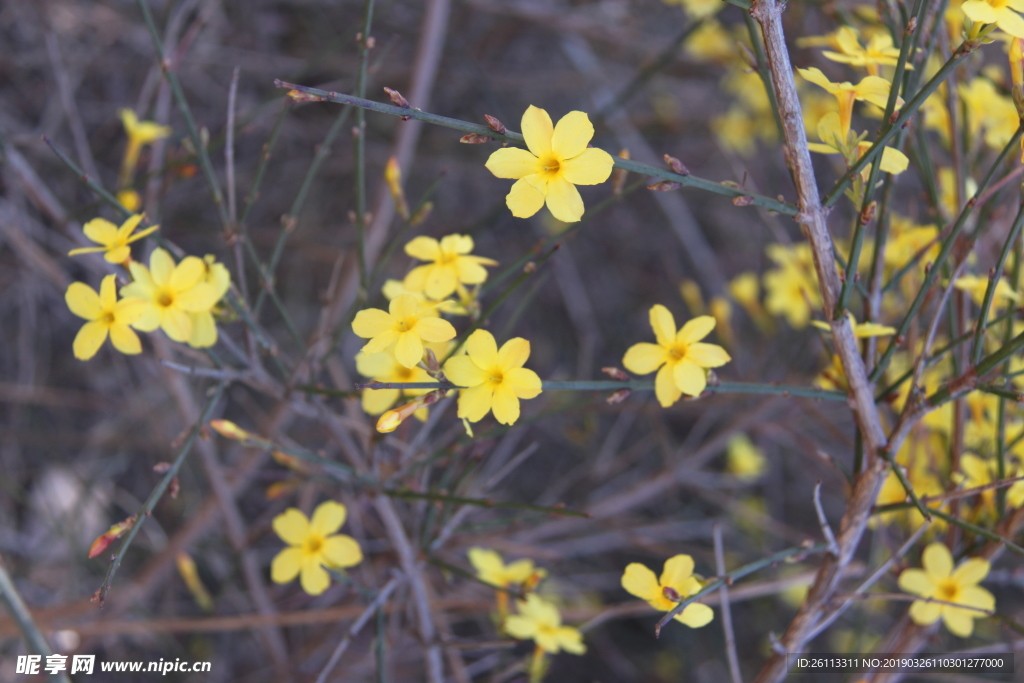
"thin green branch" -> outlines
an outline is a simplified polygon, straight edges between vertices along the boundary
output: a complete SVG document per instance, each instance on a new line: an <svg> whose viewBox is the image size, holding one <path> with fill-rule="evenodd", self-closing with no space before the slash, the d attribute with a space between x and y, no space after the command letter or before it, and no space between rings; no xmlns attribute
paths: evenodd
<svg viewBox="0 0 1024 683"><path fill-rule="evenodd" d="M1011 250L1018 240L1024 220L1024 201L1022 201L1009 233L1003 245L996 264L990 275L975 330L971 356L975 364L980 362L983 350L983 342L985 333L988 327L988 317L997 286L1000 281L1005 264Z"/></svg>
<svg viewBox="0 0 1024 683"><path fill-rule="evenodd" d="M551 507L538 506L523 503L494 501L490 499L478 499L462 497L439 492L419 492L406 489L382 489L377 492L392 498L420 500L424 500L462 505L468 505L499 509L510 509L530 511L553 515L586 518L591 516L587 513L568 509L558 505Z"/></svg>
<svg viewBox="0 0 1024 683"><path fill-rule="evenodd" d="M53 651L35 622L28 608L22 600L1 559L0 560L0 597L7 606L8 610L24 636L30 650L45 658L53 654ZM72 683L66 672L62 671L56 674L51 675L51 678L64 683Z"/></svg>

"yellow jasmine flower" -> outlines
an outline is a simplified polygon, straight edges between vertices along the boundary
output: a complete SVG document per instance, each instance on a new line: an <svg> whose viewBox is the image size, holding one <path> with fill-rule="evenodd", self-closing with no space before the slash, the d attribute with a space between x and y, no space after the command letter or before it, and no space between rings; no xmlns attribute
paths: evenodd
<svg viewBox="0 0 1024 683"><path fill-rule="evenodd" d="M986 78L976 78L958 85L958 91L966 108L969 134L968 139L977 139L984 130L983 138L986 145L993 149L1001 149L1006 146L1015 133L1020 121L1016 106L1011 98L1001 94L993 82Z"/></svg>
<svg viewBox="0 0 1024 683"><path fill-rule="evenodd" d="M515 217L527 218L535 214L545 203L555 218L565 222L578 222L584 213L583 201L575 185L593 185L605 182L610 176L614 163L611 155L602 150L587 147L594 134L594 129L586 113L578 111L569 112L554 127L547 111L531 105L522 117L522 131L528 150L511 147L496 150L488 159L485 166L498 178L517 179L506 199L507 205Z"/></svg>
<svg viewBox="0 0 1024 683"><path fill-rule="evenodd" d="M192 332L188 341L189 345L195 348L205 348L215 345L218 337L218 332L214 321L212 309L189 312L192 325ZM205 274L199 281L209 285L213 288L215 297L214 304L220 301L226 294L230 286L230 273L224 264L216 262L214 255L205 255L203 261Z"/></svg>
<svg viewBox="0 0 1024 683"><path fill-rule="evenodd" d="M912 620L919 625L929 625L941 618L949 631L960 637L969 637L973 631L974 619L986 616L980 610L995 611L995 598L989 591L977 585L987 576L991 564L983 558L971 558L963 562L954 570L952 556L948 548L941 543L935 542L926 547L922 556L923 569L907 569L902 572L898 581L900 590L926 598L962 605L978 609L967 609L942 603L919 600L912 603L909 613Z"/></svg>
<svg viewBox="0 0 1024 683"><path fill-rule="evenodd" d="M996 471L996 464L994 460L981 457L974 454L965 454L960 460L960 472L954 472L951 476L952 481L964 490L986 486L997 480ZM996 514L996 490L988 489L971 498L976 501L971 510L972 518L976 519L980 516L992 516ZM970 502L963 502L964 507L968 506Z"/></svg>
<svg viewBox="0 0 1024 683"><path fill-rule="evenodd" d="M834 52L826 50L821 54L832 61L858 66L866 67L871 75L878 76L878 65L896 66L899 55L899 49L894 47L891 36L886 32L882 31L876 32L870 37L867 47L862 47L859 41L856 30L848 26L842 26L835 33L835 47L840 51Z"/></svg>
<svg viewBox="0 0 1024 683"><path fill-rule="evenodd" d="M77 282L70 284L65 295L66 302L72 313L88 321L79 331L73 343L74 357L84 361L93 357L109 335L115 348L124 354L137 354L141 352L140 339L129 326L137 321L146 311L146 302L140 299L129 297L116 301L115 275L108 275L102 280L99 294L85 283Z"/></svg>
<svg viewBox="0 0 1024 683"><path fill-rule="evenodd" d="M628 349L623 359L624 366L632 373L644 375L658 370L655 382L656 395L662 407L670 407L684 394L698 396L705 390L707 382L706 369L720 367L731 360L729 354L720 346L699 342L715 328L715 319L710 316L700 316L687 322L677 331L672 313L662 305L655 305L650 309L649 318L657 343L638 343Z"/></svg>
<svg viewBox="0 0 1024 683"><path fill-rule="evenodd" d="M1024 12L1024 0L966 0L961 6L964 15L972 21L984 24L996 24L998 28L1017 38L1024 38L1024 19L1016 12Z"/></svg>
<svg viewBox="0 0 1024 683"><path fill-rule="evenodd" d="M766 254L778 267L766 272L763 277L763 286L766 291L765 308L771 314L784 316L794 329L803 329L809 322L812 309L820 308L822 304L809 244L802 242L789 246L775 243L766 247Z"/></svg>
<svg viewBox="0 0 1024 683"><path fill-rule="evenodd" d="M535 584L547 574L546 570L535 567L533 561L529 559L520 559L506 565L499 553L493 550L479 547L469 548L468 557L470 562L476 570L478 578L485 583L505 588L522 585L529 583Z"/></svg>
<svg viewBox="0 0 1024 683"><path fill-rule="evenodd" d="M126 108L119 111L119 112L128 140L122 167L121 185L126 185L127 181L135 167L142 147L170 136L172 129L168 126L161 125L148 121L140 121L134 111Z"/></svg>
<svg viewBox="0 0 1024 683"><path fill-rule="evenodd" d="M158 247L151 255L149 268L139 262L131 261L128 266L135 281L121 289L121 295L141 298L148 304L142 317L132 324L135 329L148 332L160 328L173 340L184 343L189 341L193 332L191 313L211 309L216 302L217 294L213 286L203 282L206 272L204 261L191 255L176 265L168 252Z"/></svg>
<svg viewBox="0 0 1024 683"><path fill-rule="evenodd" d="M141 207L142 203L141 197L137 191L133 189L123 189L118 191L116 197L124 208L133 213L137 211Z"/></svg>
<svg viewBox="0 0 1024 683"><path fill-rule="evenodd" d="M728 444L726 454L727 458L726 465L726 471L742 480L749 481L754 481L762 476L766 467L766 458L746 435L741 434L731 438Z"/></svg>
<svg viewBox="0 0 1024 683"><path fill-rule="evenodd" d="M515 638L535 641L537 647L550 654L555 654L563 650L572 654L581 655L586 652L582 634L577 628L562 625L561 616L557 607L543 599L535 593L531 593L524 601L517 601L519 613L508 617L505 624L505 630Z"/></svg>
<svg viewBox="0 0 1024 683"><path fill-rule="evenodd" d="M423 357L423 342L443 342L454 338L456 334L454 326L433 314L434 305L421 303L414 295L402 294L389 301L389 312L378 309L365 309L358 312L352 323L352 328L356 335L371 340L360 349L366 353L382 352L393 344L395 357L399 363L408 368L414 367Z"/></svg>
<svg viewBox="0 0 1024 683"><path fill-rule="evenodd" d="M361 352L356 356L357 371L362 375L383 382L431 382L436 381L422 368L417 365L410 368L400 364L390 352L367 353ZM379 415L390 409L401 396L415 397L427 393L429 389L364 389L362 393L362 407L369 415ZM426 416L427 408L416 410L416 416L422 419Z"/></svg>
<svg viewBox="0 0 1024 683"><path fill-rule="evenodd" d="M289 546L278 553L272 562L271 571L272 580L279 584L289 583L299 575L302 589L311 596L321 595L329 586L330 578L325 568L346 568L359 564L363 558L361 548L351 536L335 533L343 526L347 512L345 506L334 501L325 501L315 509L311 520L297 508L290 508L273 519L272 525L275 532Z"/></svg>
<svg viewBox="0 0 1024 683"><path fill-rule="evenodd" d="M432 263L419 266L410 271L403 281L405 289L411 292L424 292L428 298L437 301L442 300L454 293L459 284L475 285L483 283L488 277L483 265L497 265L497 261L483 257L470 255L474 245L472 237L465 235L454 234L443 237L440 241L426 236L416 237L405 246L405 252L414 258Z"/></svg>
<svg viewBox="0 0 1024 683"><path fill-rule="evenodd" d="M699 592L703 587L700 581L693 575L694 563L690 555L680 554L668 559L665 563L660 578L656 577L652 570L640 563L632 563L627 566L621 579L621 585L629 593L649 603L654 609L665 612L671 611L683 600ZM713 610L705 604L694 602L687 607L674 619L692 628L699 628L713 620Z"/></svg>
<svg viewBox="0 0 1024 683"><path fill-rule="evenodd" d="M965 275L958 278L954 284L955 289L967 292L975 303L980 306L983 302L989 281L988 277L973 275ZM1006 280L1001 277L997 283L993 295L993 308L998 309L1008 302L1016 302L1020 300L1020 294L1014 291Z"/></svg>
<svg viewBox="0 0 1024 683"><path fill-rule="evenodd" d="M698 28L691 33L684 43L684 49L686 53L701 61L706 61L724 63L736 58L736 40L722 25L718 20L708 18Z"/></svg>
<svg viewBox="0 0 1024 683"><path fill-rule="evenodd" d="M724 7L724 3L719 0L662 0L669 5L680 5L692 19L698 19L712 16Z"/></svg>
<svg viewBox="0 0 1024 683"><path fill-rule="evenodd" d="M476 330L466 341L466 355L454 357L447 360L444 366L445 377L461 388L458 403L458 417L476 423L493 409L494 417L502 424L513 425L520 416L519 399L532 399L542 392L542 382L535 372L523 367L530 354L530 343L522 338L509 339L499 350L492 334L485 330Z"/></svg>
<svg viewBox="0 0 1024 683"><path fill-rule="evenodd" d="M853 328L855 338L867 338L892 335L896 333L896 329L892 327L870 322L857 323L851 312L847 314ZM813 326L827 333L832 332L829 324L823 321L815 321L810 322Z"/></svg>
<svg viewBox="0 0 1024 683"><path fill-rule="evenodd" d="M818 68L797 69L801 76L806 80L821 87L836 97L839 105L840 130L844 132L849 131L851 122L854 101L865 101L882 108L886 106L891 85L886 79L876 76L867 76L856 85L849 82L832 83ZM903 98L897 98L897 109L903 105Z"/></svg>
<svg viewBox="0 0 1024 683"><path fill-rule="evenodd" d="M139 214L135 214L126 219L119 229L112 223L102 218L96 218L86 223L83 227L83 231L90 240L103 246L74 249L69 252L69 256L98 252L105 252L104 258L109 262L119 264L128 261L130 257L130 249L128 245L147 236L159 228L159 226L151 226L134 235L132 234L145 216Z"/></svg>

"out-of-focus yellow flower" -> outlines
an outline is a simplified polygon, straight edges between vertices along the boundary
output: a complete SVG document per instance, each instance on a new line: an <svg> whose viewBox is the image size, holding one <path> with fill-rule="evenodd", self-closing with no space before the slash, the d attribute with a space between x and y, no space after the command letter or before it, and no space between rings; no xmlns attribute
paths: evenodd
<svg viewBox="0 0 1024 683"><path fill-rule="evenodd" d="M869 39L866 47L861 46L856 30L849 26L843 26L836 31L835 38L836 51L825 50L822 55L833 61L866 68L871 75L878 76L879 71L878 67L883 65L896 66L899 55L899 49L894 47L892 39L888 33L880 31L873 34Z"/></svg>
<svg viewBox="0 0 1024 683"><path fill-rule="evenodd" d="M138 160L139 154L143 146L168 137L173 132L169 126L160 125L149 121L140 121L134 111L127 109L121 109L119 113L128 138L128 142L123 160L120 183L122 187L127 185Z"/></svg>
<svg viewBox="0 0 1024 683"><path fill-rule="evenodd" d="M130 244L145 237L158 229L158 225L151 226L133 235L136 228L145 216L139 214L135 214L126 219L120 228L103 218L96 218L86 223L83 227L83 231L90 240L103 246L80 248L71 250L68 255L73 256L87 253L104 252L104 257L108 262L118 264L126 262L130 259Z"/></svg>
<svg viewBox="0 0 1024 683"><path fill-rule="evenodd" d="M219 299L217 289L206 281L207 267L203 260L193 256L187 257L176 265L168 252L158 247L150 256L150 268L134 260L128 264L134 281L121 289L122 296L141 298L148 304L142 317L132 324L135 329L148 332L160 328L173 340L183 343L189 342L194 334L191 313L210 311Z"/></svg>
<svg viewBox="0 0 1024 683"><path fill-rule="evenodd" d="M192 332L188 341L189 345L195 348L207 348L216 344L218 337L218 333L212 309L189 312L192 324ZM205 273L200 282L210 285L214 291L215 299L214 306L223 299L230 287L230 273L225 265L216 261L214 255L204 255L203 262Z"/></svg>
<svg viewBox="0 0 1024 683"><path fill-rule="evenodd" d="M621 579L621 585L629 593L649 603L654 609L665 612L671 611L682 601L700 591L704 586L693 574L694 564L692 556L681 554L668 559L665 563L660 578L656 577L652 570L640 563L632 563L627 566ZM699 628L713 620L713 610L706 605L695 602L686 607L681 613L675 616L675 620L692 628Z"/></svg>
<svg viewBox="0 0 1024 683"><path fill-rule="evenodd" d="M710 316L701 316L688 321L677 331L673 314L662 305L655 305L650 309L649 318L657 343L638 343L628 349L623 359L623 365L631 372L642 375L657 371L655 386L656 395L663 408L671 407L684 393L691 396L699 396L707 386L706 369L720 367L732 359L721 346L699 342L715 328L715 319Z"/></svg>
<svg viewBox="0 0 1024 683"><path fill-rule="evenodd" d="M964 15L972 21L982 24L996 24L999 29L1017 38L1024 38L1024 19L1016 12L1024 12L1024 3L1019 0L966 0L961 6Z"/></svg>
<svg viewBox="0 0 1024 683"><path fill-rule="evenodd" d="M717 63L724 63L737 59L736 39L716 19L707 19L687 38L684 44L684 49L686 53L699 60Z"/></svg>
<svg viewBox="0 0 1024 683"><path fill-rule="evenodd" d="M394 345L394 355L398 362L408 368L413 368L423 357L423 342L443 342L454 338L456 334L454 327L448 322L430 314L434 306L420 302L413 295L403 294L390 300L388 312L378 309L365 309L358 312L352 323L352 328L356 335L370 340L361 350L365 353L378 353Z"/></svg>
<svg viewBox="0 0 1024 683"><path fill-rule="evenodd" d="M995 85L988 78L973 78L969 82L958 84L958 90L962 101L966 108L969 134L967 139L974 140L982 136L986 145L991 149L1000 150L1006 146L1015 133L1020 123L1020 117L1012 100L998 91Z"/></svg>
<svg viewBox="0 0 1024 683"><path fill-rule="evenodd" d="M978 585L988 574L991 564L983 558L970 558L954 569L952 556L948 548L941 543L935 542L926 547L922 556L922 569L906 569L901 573L898 581L900 589L926 599L913 601L909 613L912 620L919 625L931 625L941 617L947 629L956 636L968 637L973 633L974 620L986 616L984 612L995 611L995 598L990 592ZM946 603L955 603L965 607L957 607ZM939 600L944 602L933 602L928 600Z"/></svg>
<svg viewBox="0 0 1024 683"><path fill-rule="evenodd" d="M126 210L132 213L136 213L142 204L141 197L137 191L133 189L122 189L116 194L117 199Z"/></svg>
<svg viewBox="0 0 1024 683"><path fill-rule="evenodd" d="M522 131L528 150L511 147L496 150L485 165L498 178L517 179L505 200L514 217L525 218L534 215L545 203L556 218L565 222L578 222L584 213L583 201L575 185L598 185L609 179L614 163L612 157L605 151L587 146L594 134L593 126L585 112L574 111L564 116L555 127L546 111L531 105L522 117Z"/></svg>
<svg viewBox="0 0 1024 683"><path fill-rule="evenodd" d="M88 321L79 331L73 343L73 353L76 358L84 361L93 357L109 335L115 348L124 354L137 354L141 352L140 339L129 326L136 322L146 311L146 302L139 298L127 297L117 301L115 275L107 275L102 281L99 293L81 282L72 283L66 291L65 300L72 313Z"/></svg>
<svg viewBox="0 0 1024 683"><path fill-rule="evenodd" d="M855 338L867 338L892 335L896 333L896 329L892 327L870 322L857 323L852 313L847 313L852 325ZM828 323L816 320L811 322L813 326L827 333L831 333L831 329Z"/></svg>
<svg viewBox="0 0 1024 683"><path fill-rule="evenodd" d="M542 382L535 372L523 367L530 355L530 343L522 338L509 339L499 350L492 334L485 330L476 330L466 341L467 354L448 359L444 366L445 375L452 382L461 388L458 403L458 417L477 422L493 410L495 418L502 424L510 425L515 423L520 415L519 399L533 399L542 392Z"/></svg>
<svg viewBox="0 0 1024 683"><path fill-rule="evenodd" d="M536 568L532 560L526 558L505 564L500 554L493 550L479 547L472 547L468 552L468 557L481 581L496 586L505 588L536 584L540 579L547 575L547 570Z"/></svg>
<svg viewBox="0 0 1024 683"><path fill-rule="evenodd" d="M842 130L840 116L835 112L829 112L818 121L817 132L820 143L809 143L808 148L814 152L826 154L841 154L851 165L867 152L872 144L866 140L858 140L856 136ZM892 174L900 174L908 168L909 160L903 153L894 148L886 146L882 151L880 168L884 172ZM866 182L871 169L865 167L860 174ZM854 156L854 145L856 150L856 156Z"/></svg>
<svg viewBox="0 0 1024 683"><path fill-rule="evenodd" d="M692 19L698 19L711 16L715 14L724 7L724 3L719 0L662 0L669 5L680 5Z"/></svg>
<svg viewBox="0 0 1024 683"><path fill-rule="evenodd" d="M526 600L517 602L519 613L508 617L505 623L505 630L515 638L534 641L538 648L549 654L554 654L563 651L578 655L584 654L586 650L582 634L577 628L563 625L560 613L557 607L543 599L535 593L530 593Z"/></svg>
<svg viewBox="0 0 1024 683"><path fill-rule="evenodd" d="M865 101L882 108L886 106L891 85L886 79L876 76L867 76L856 85L849 82L832 83L818 68L797 69L801 76L808 81L821 87L836 97L839 107L840 130L844 133L849 131L852 118L853 105L855 101ZM903 99L898 97L896 107L900 108L903 104Z"/></svg>
<svg viewBox="0 0 1024 683"><path fill-rule="evenodd" d="M279 537L289 546L278 553L271 565L271 577L274 582L280 584L288 583L299 576L302 589L311 596L321 595L329 587L330 577L324 567L345 568L359 564L363 558L361 548L352 537L336 533L343 525L347 514L345 506L334 501L325 501L315 509L311 520L297 508L290 508L273 519L272 526Z"/></svg>
<svg viewBox="0 0 1024 683"><path fill-rule="evenodd" d="M465 235L454 234L443 237L440 241L426 236L416 237L405 246L406 253L417 259L431 263L419 266L408 273L403 282L405 289L411 292L424 292L428 298L437 301L444 299L454 293L459 284L474 285L483 283L488 277L484 265L497 265L497 260L471 255L474 244L472 237Z"/></svg>
<svg viewBox="0 0 1024 683"><path fill-rule="evenodd" d="M766 310L773 315L782 315L794 329L803 329L809 322L812 309L819 309L822 304L817 284L810 247L807 243L802 242L793 245L771 244L766 249L767 257L776 264L777 268L764 272L763 285L766 292L765 305Z"/></svg>
<svg viewBox="0 0 1024 683"><path fill-rule="evenodd" d="M989 281L987 277L975 275L963 275L957 279L954 285L955 289L968 293L976 304L980 306L983 302ZM997 310L1008 303L1020 301L1020 294L1014 291L1005 279L1000 278L995 288L992 303L993 310Z"/></svg>
<svg viewBox="0 0 1024 683"><path fill-rule="evenodd" d="M731 438L728 444L726 454L726 471L740 479L750 481L756 480L762 476L765 470L767 462L765 457L746 435L741 434Z"/></svg>

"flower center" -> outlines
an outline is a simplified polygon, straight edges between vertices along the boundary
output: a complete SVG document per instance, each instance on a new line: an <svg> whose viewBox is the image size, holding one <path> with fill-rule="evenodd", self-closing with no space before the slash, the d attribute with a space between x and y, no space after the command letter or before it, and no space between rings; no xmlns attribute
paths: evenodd
<svg viewBox="0 0 1024 683"><path fill-rule="evenodd" d="M167 308L172 306L174 302L174 292L168 288L163 288L158 291L156 298L156 304L161 307Z"/></svg>
<svg viewBox="0 0 1024 683"><path fill-rule="evenodd" d="M957 598L960 591L960 587L957 581L950 579L946 579L939 583L937 587L937 593L936 597L942 600L950 602L958 602Z"/></svg>
<svg viewBox="0 0 1024 683"><path fill-rule="evenodd" d="M310 536L305 540L303 547L303 553L310 555L315 555L319 554L323 546L323 539L318 536Z"/></svg>
<svg viewBox="0 0 1024 683"><path fill-rule="evenodd" d="M489 381L494 384L501 384L503 381L503 374L502 370L498 369L494 369L490 372Z"/></svg>
<svg viewBox="0 0 1024 683"><path fill-rule="evenodd" d="M115 317L113 311L104 311L100 316L99 321L105 325L110 326L115 323Z"/></svg>
<svg viewBox="0 0 1024 683"><path fill-rule="evenodd" d="M668 349L668 354L674 363L682 360L686 357L687 351L687 345L683 344L674 344Z"/></svg>
<svg viewBox="0 0 1024 683"><path fill-rule="evenodd" d="M662 592L664 597L674 602L680 602L682 598L679 593L675 589L670 586L662 586Z"/></svg>
<svg viewBox="0 0 1024 683"><path fill-rule="evenodd" d="M539 158L540 174L545 180L551 180L559 176L561 165L559 158L552 153L549 153Z"/></svg>

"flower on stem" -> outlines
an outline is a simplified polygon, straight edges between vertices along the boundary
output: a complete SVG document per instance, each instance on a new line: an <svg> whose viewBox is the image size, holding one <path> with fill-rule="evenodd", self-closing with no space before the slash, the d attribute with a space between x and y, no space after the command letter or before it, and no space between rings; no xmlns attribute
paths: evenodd
<svg viewBox="0 0 1024 683"><path fill-rule="evenodd" d="M365 353L378 353L394 345L394 354L397 361L407 368L413 368L423 357L423 342L443 342L454 338L456 334L454 327L448 322L436 316L434 312L436 305L423 303L412 294L403 294L391 299L388 312L378 309L365 309L358 312L352 323L352 329L357 336L371 340L360 349Z"/></svg>
<svg viewBox="0 0 1024 683"><path fill-rule="evenodd" d="M810 151L826 154L841 154L850 166L871 148L871 143L863 139L863 134L858 136L848 129L843 132L840 115L835 112L829 112L818 121L817 133L821 143L808 143ZM909 159L899 150L887 146L882 149L880 169L884 172L896 175L905 171L909 165ZM866 182L870 174L870 167L865 167L861 172L861 176Z"/></svg>
<svg viewBox="0 0 1024 683"><path fill-rule="evenodd" d="M533 639L537 646L546 653L553 654L563 651L578 655L584 654L586 649L581 632L576 627L563 626L561 616L557 607L534 593L530 593L525 600L516 602L520 613L508 617L505 624L507 632L515 638L527 640Z"/></svg>
<svg viewBox="0 0 1024 683"><path fill-rule="evenodd" d="M121 289L121 295L141 298L148 304L143 315L132 324L135 329L148 332L160 328L173 340L182 343L190 342L194 333L192 313L209 312L218 300L218 293L214 286L206 282L207 268L203 260L193 256L187 257L175 266L172 256L165 250L157 247L151 255L149 268L139 262L131 261L129 267L134 281Z"/></svg>
<svg viewBox="0 0 1024 683"><path fill-rule="evenodd" d="M900 50L894 46L891 35L884 31L875 32L870 38L866 47L861 46L855 29L849 26L843 26L836 31L834 47L839 51L823 51L822 55L833 61L867 68L870 75L879 76L879 65L896 66Z"/></svg>
<svg viewBox="0 0 1024 683"><path fill-rule="evenodd" d="M144 217L142 214L136 214L127 218L120 228L103 218L96 218L86 223L83 227L83 231L90 240L103 246L96 247L88 247L71 250L67 255L74 256L87 253L104 252L104 257L106 261L117 264L124 263L130 259L130 249L128 245L147 236L159 228L158 225L151 226L135 234L132 234Z"/></svg>
<svg viewBox="0 0 1024 683"><path fill-rule="evenodd" d="M813 262L810 245L804 241L790 246L779 244L771 244L766 249L766 256L778 266L766 272L763 277L763 285L766 292L765 309L773 315L783 315L793 329L803 329L809 322L812 310L821 307L821 295L817 285L817 277L813 267Z"/></svg>
<svg viewBox="0 0 1024 683"><path fill-rule="evenodd" d="M944 544L936 542L926 547L922 556L923 569L906 569L900 574L898 582L901 590L927 599L943 601L916 600L911 605L909 613L912 620L919 625L931 625L941 617L949 632L961 637L969 637L973 631L974 619L985 616L984 611L995 611L995 599L991 593L978 585L988 574L991 564L983 558L970 558L954 569L952 555ZM959 607L944 603L956 603L964 607Z"/></svg>
<svg viewBox="0 0 1024 683"><path fill-rule="evenodd" d="M125 354L137 354L141 352L140 339L129 326L137 322L146 310L146 302L139 298L127 297L117 301L115 275L107 275L101 283L99 293L81 282L72 283L66 291L65 300L72 313L88 321L79 331L73 343L74 357L84 361L93 357L109 335L115 348Z"/></svg>
<svg viewBox="0 0 1024 683"><path fill-rule="evenodd" d="M614 163L611 155L601 149L587 147L594 134L594 129L586 113L578 111L570 112L555 125L546 111L531 105L522 117L522 131L528 150L510 147L500 149L491 154L485 166L497 177L517 180L506 198L507 205L515 217L524 218L532 217L546 203L548 208L557 219L569 223L581 220L584 210L583 201L575 185L595 185L605 182L611 174Z"/></svg>
<svg viewBox="0 0 1024 683"><path fill-rule="evenodd" d="M444 371L447 378L461 389L458 401L458 417L476 423L493 410L494 416L499 423L513 425L520 416L519 399L533 399L542 392L542 382L535 372L523 367L530 355L530 343L522 338L509 339L499 350L492 334L485 330L476 330L466 341L467 354L451 358L445 362Z"/></svg>
<svg viewBox="0 0 1024 683"><path fill-rule="evenodd" d="M715 328L715 319L710 316L701 316L688 321L677 331L672 313L662 305L656 305L650 309L649 318L657 343L638 343L628 349L623 359L623 365L631 372L642 375L658 371L655 382L656 395L662 407L670 407L684 394L697 397L705 390L707 382L706 369L720 367L732 359L721 346L699 342Z"/></svg>
<svg viewBox="0 0 1024 683"><path fill-rule="evenodd" d="M878 76L867 76L856 85L849 82L831 82L818 68L809 68L797 69L801 76L806 80L821 87L836 97L839 107L839 113L840 129L844 134L850 130L854 102L858 100L868 102L882 108L886 106L891 85L886 79ZM896 107L900 108L903 104L902 98L897 98Z"/></svg>
<svg viewBox="0 0 1024 683"><path fill-rule="evenodd" d="M121 109L119 113L128 139L122 166L120 183L122 187L126 186L135 168L142 147L168 137L173 132L170 127L147 121L140 121L134 111L129 109Z"/></svg>
<svg viewBox="0 0 1024 683"><path fill-rule="evenodd" d="M668 559L665 563L660 577L656 577L652 570L640 563L632 563L627 566L621 578L621 585L629 593L649 603L654 609L665 612L671 611L682 601L700 591L704 585L693 575L694 563L690 555L681 554ZM674 619L692 628L699 628L709 623L713 618L713 610L706 605L694 601L679 614Z"/></svg>
<svg viewBox="0 0 1024 683"><path fill-rule="evenodd" d="M1024 19L1017 12L1024 12L1024 0L966 0L961 6L964 15L972 21L982 24L995 24L1000 29L1017 38L1024 38Z"/></svg>
<svg viewBox="0 0 1024 683"><path fill-rule="evenodd" d="M439 241L433 238L422 236L415 238L405 245L405 252L414 258L432 263L419 266L410 271L403 281L404 288L411 292L422 292L430 299L438 301L446 298L456 291L458 284L475 285L485 282L488 274L483 265L497 265L497 261L483 257L470 255L474 245L473 238L467 235L452 234L444 237Z"/></svg>
<svg viewBox="0 0 1024 683"><path fill-rule="evenodd" d="M847 314L853 329L854 336L861 339L866 338L894 335L897 330L890 326L885 326L877 323L869 322L858 323L851 312ZM810 323L815 327L827 333L831 333L831 328L827 322L814 320Z"/></svg>
<svg viewBox="0 0 1024 683"><path fill-rule="evenodd" d="M483 582L504 589L518 589L527 592L535 588L540 581L548 575L544 568L536 568L530 559L520 559L506 565L500 554L493 550L474 546L468 550L468 557L476 572L478 578ZM498 614L503 629L508 613L509 592L499 590L496 594Z"/></svg>
<svg viewBox="0 0 1024 683"><path fill-rule="evenodd" d="M436 381L422 368L417 365L407 367L398 362L394 355L386 351L369 354L361 352L356 356L356 368L361 375L385 383L431 382ZM403 396L412 397L426 394L430 389L363 389L362 394L362 407L369 415L380 415L390 408ZM426 415L426 409L421 413L417 411L417 417L424 419Z"/></svg>
<svg viewBox="0 0 1024 683"><path fill-rule="evenodd" d="M345 506L334 501L324 501L314 511L311 520L297 508L290 508L273 519L272 525L275 532L289 546L278 553L272 562L271 571L272 580L279 584L289 583L299 575L302 589L311 596L321 595L329 586L330 578L325 568L346 568L359 564L364 557L357 542L349 536L336 533L344 523L347 514Z"/></svg>

